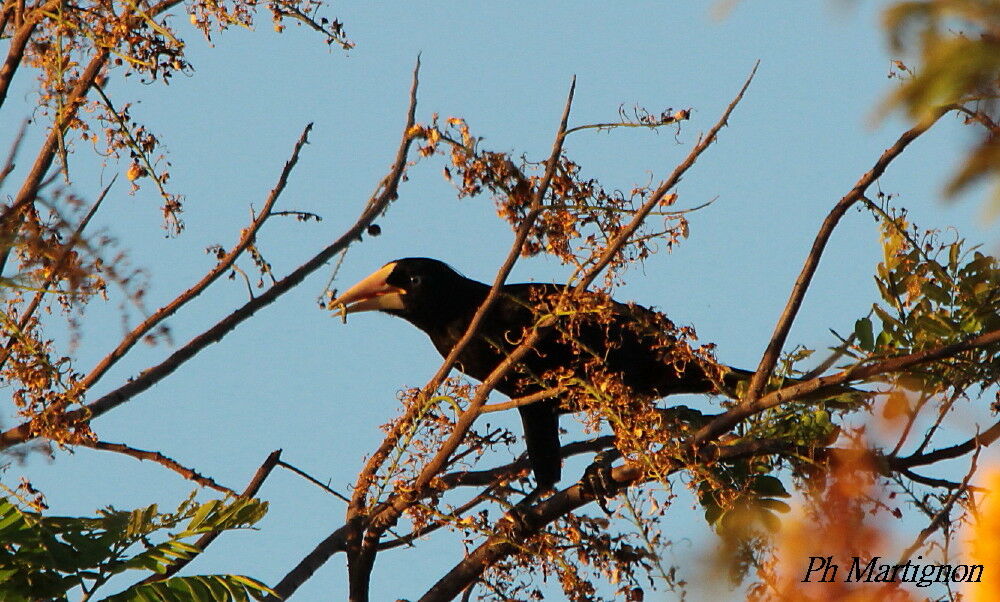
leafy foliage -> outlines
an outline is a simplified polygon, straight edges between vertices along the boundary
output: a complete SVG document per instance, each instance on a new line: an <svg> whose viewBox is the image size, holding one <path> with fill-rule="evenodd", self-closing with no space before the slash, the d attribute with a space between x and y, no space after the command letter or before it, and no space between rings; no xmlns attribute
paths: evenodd
<svg viewBox="0 0 1000 602"><path fill-rule="evenodd" d="M967 249L965 241L955 236L952 241L944 240L944 233L931 230L922 232L908 222L904 212L894 214L878 208L883 245L884 260L876 267L875 281L882 301L871 308L878 320L879 327L868 317L858 320L855 326L856 343L854 358L883 357L916 352L951 344L1000 328L1000 267L995 257L985 255L976 248ZM1000 369L997 344L958 354L930 370L910 370L903 379L891 379L909 389L936 393L948 390L961 391L975 383L981 391L996 383Z"/></svg>
<svg viewBox="0 0 1000 602"><path fill-rule="evenodd" d="M267 511L267 503L254 499L214 500L198 504L191 495L172 513L160 513L155 505L130 511L106 508L95 517L52 517L21 510L10 497L0 498L0 539L4 544L0 551L0 584L6 600L64 599L71 590L79 588L89 596L113 577L126 571L164 573L177 561L189 559L201 551L189 541L210 532L249 528L260 520ZM192 577L180 577L133 586L109 599L118 601L156 599L160 595L165 599L246 600L247 596L270 591L260 582L239 575L208 575ZM192 591L199 595L186 597Z"/></svg>
<svg viewBox="0 0 1000 602"><path fill-rule="evenodd" d="M994 0L913 0L893 3L884 15L884 23L894 50L919 61L917 67L912 70L900 60L895 64L904 83L887 98L887 107L903 107L911 118L918 120L928 119L942 107L959 107L969 121L981 124L986 131L947 186L946 191L951 195L987 175L994 180L994 207L1000 207L1000 132L997 126L997 102L1000 97L1000 4Z"/></svg>

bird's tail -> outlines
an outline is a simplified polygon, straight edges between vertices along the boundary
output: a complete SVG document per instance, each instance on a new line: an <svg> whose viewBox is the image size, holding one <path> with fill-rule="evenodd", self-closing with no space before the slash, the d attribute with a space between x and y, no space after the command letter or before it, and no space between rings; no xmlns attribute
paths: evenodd
<svg viewBox="0 0 1000 602"><path fill-rule="evenodd" d="M529 460L538 487L547 489L555 485L561 477L561 461L558 416L558 404L556 400L548 400L519 407Z"/></svg>

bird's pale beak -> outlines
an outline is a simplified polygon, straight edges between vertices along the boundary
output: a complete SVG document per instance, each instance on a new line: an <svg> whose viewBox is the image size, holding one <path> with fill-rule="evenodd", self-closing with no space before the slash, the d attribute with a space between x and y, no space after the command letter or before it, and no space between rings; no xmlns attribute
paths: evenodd
<svg viewBox="0 0 1000 602"><path fill-rule="evenodd" d="M405 290L387 283L387 279L395 267L396 263L390 263L363 279L330 303L330 307L335 311L339 311L346 319L346 314L374 310L403 310L405 306L402 295L407 294Z"/></svg>

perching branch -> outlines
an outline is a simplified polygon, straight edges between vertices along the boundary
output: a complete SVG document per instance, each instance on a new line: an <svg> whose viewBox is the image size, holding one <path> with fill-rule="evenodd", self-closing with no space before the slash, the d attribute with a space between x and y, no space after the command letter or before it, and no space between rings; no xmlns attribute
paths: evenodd
<svg viewBox="0 0 1000 602"><path fill-rule="evenodd" d="M585 493L583 486L576 484L530 507L519 507L517 520L506 517L496 523L504 526L504 531L491 536L483 543L469 553L420 598L418 602L442 602L454 599L467 587L478 579L486 569L519 550L515 543L531 537L559 518L593 501L593 497ZM762 441L755 441L750 448L736 447L720 447L716 459L727 460L778 453L797 447L785 441ZM648 479L641 467L626 465L612 469L611 476L622 487ZM675 471L683 467L678 459L671 470Z"/></svg>

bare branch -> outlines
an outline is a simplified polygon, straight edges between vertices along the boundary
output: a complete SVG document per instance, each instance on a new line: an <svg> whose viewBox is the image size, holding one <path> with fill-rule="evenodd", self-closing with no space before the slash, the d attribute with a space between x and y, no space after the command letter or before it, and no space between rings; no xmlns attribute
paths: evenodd
<svg viewBox="0 0 1000 602"><path fill-rule="evenodd" d="M347 540L350 529L347 524L332 533L322 541L304 558L276 585L272 588L277 595L264 598L265 602L278 602L286 600L322 566L336 553L347 551Z"/></svg>
<svg viewBox="0 0 1000 602"><path fill-rule="evenodd" d="M908 469L913 467L934 464L941 461L959 457L985 446L989 446L1000 437L1000 422L997 422L985 431L962 443L930 452L911 455L907 457L890 459L890 466L896 469Z"/></svg>
<svg viewBox="0 0 1000 602"><path fill-rule="evenodd" d="M632 219L609 244L595 264L579 281L575 288L576 294L584 291L593 281L613 260L615 256L630 239L649 214L660 202L669 191L675 187L682 177L694 164L702 153L716 141L719 131L728 124L728 119L743 97L754 77L760 62L758 60L737 95L730 103L719 119L706 135L699 140L686 157L658 187L635 213Z"/></svg>
<svg viewBox="0 0 1000 602"><path fill-rule="evenodd" d="M278 465L285 468L302 477L308 481L316 485L325 491L344 501L349 503L350 499L329 487L328 485L323 483L300 469L283 461L278 461Z"/></svg>
<svg viewBox="0 0 1000 602"><path fill-rule="evenodd" d="M894 144L883 152L872 168L859 179L854 186L833 208L822 223L800 273L793 287L785 307L775 326L771 339L749 384L744 403L753 403L760 397L773 371L791 328L832 232L848 209L864 197L866 190L877 178L881 176L892 161L901 154L910 143L929 129L946 112L940 109L932 118L920 123L902 134Z"/></svg>
<svg viewBox="0 0 1000 602"><path fill-rule="evenodd" d="M693 438L697 443L711 440L728 431L745 418L749 416L790 401L799 400L811 393L824 389L835 387L881 374L896 372L907 368L953 355L962 351L982 347L1000 342L1000 330L995 330L964 341L902 356L894 357L864 365L857 365L835 374L817 378L796 384L774 391L755 401L741 404L718 416L698 431Z"/></svg>
<svg viewBox="0 0 1000 602"><path fill-rule="evenodd" d="M142 450L119 443L112 443L101 441L80 443L82 446L105 451L111 451L132 457L141 461L148 460L158 463L190 480L195 482L204 487L210 488L234 497L238 495L234 490L219 484L211 478L202 475L193 469L184 466L159 452Z"/></svg>
<svg viewBox="0 0 1000 602"><path fill-rule="evenodd" d="M340 527L320 543L290 571L274 589L281 597L286 598L293 593L320 567L331 557L338 553L347 551L348 541L352 528L349 524ZM515 462L488 470L476 471L463 471L446 474L441 477L442 486L449 489L461 486L486 486L495 484L500 478L511 478L515 475L528 469L529 465L527 457L523 456ZM561 447L561 457L565 458L584 453L591 453L605 449L613 444L614 436L604 436L588 440L574 442ZM270 597L269 602L277 602L276 598Z"/></svg>
<svg viewBox="0 0 1000 602"><path fill-rule="evenodd" d="M81 386L85 389L89 389L140 340L155 327L199 295L222 275L226 273L242 253L253 243L258 232L270 216L270 212L286 185L289 176L297 163L301 149L308 143L308 136L314 124L309 123L305 127L294 147L290 159L285 163L276 185L270 192L257 218L242 232L239 240L229 252L203 277L195 284L155 312L130 331L112 352L103 358L81 381Z"/></svg>
<svg viewBox="0 0 1000 602"><path fill-rule="evenodd" d="M913 481L928 486L953 490L963 487L962 483L941 479L924 476L907 469L899 470L900 474ZM967 490L975 492L987 492L987 489L970 485L965 485Z"/></svg>
<svg viewBox="0 0 1000 602"><path fill-rule="evenodd" d="M218 342L241 323L291 289L360 237L369 225L384 212L397 195L398 185L402 177L411 140L407 132L412 123L415 107L416 78L411 93L411 105L406 129L390 173L380 183L356 222L333 243L322 250L259 296L251 300L190 341L159 364L144 371L136 378L82 408L67 415L70 420L90 420L116 407L149 388L173 372L184 363L210 344ZM30 423L23 423L0 434L0 450L29 440L34 437Z"/></svg>
<svg viewBox="0 0 1000 602"><path fill-rule="evenodd" d="M166 579L176 574L196 558L220 535L223 531L211 531L200 537L193 545L199 549L199 553L184 559L178 559L173 563L162 573L153 574L139 583L141 584L152 583ZM272 452L265 460L255 473L250 482L239 497L245 499L253 498L273 469L279 462L282 450L278 449Z"/></svg>

